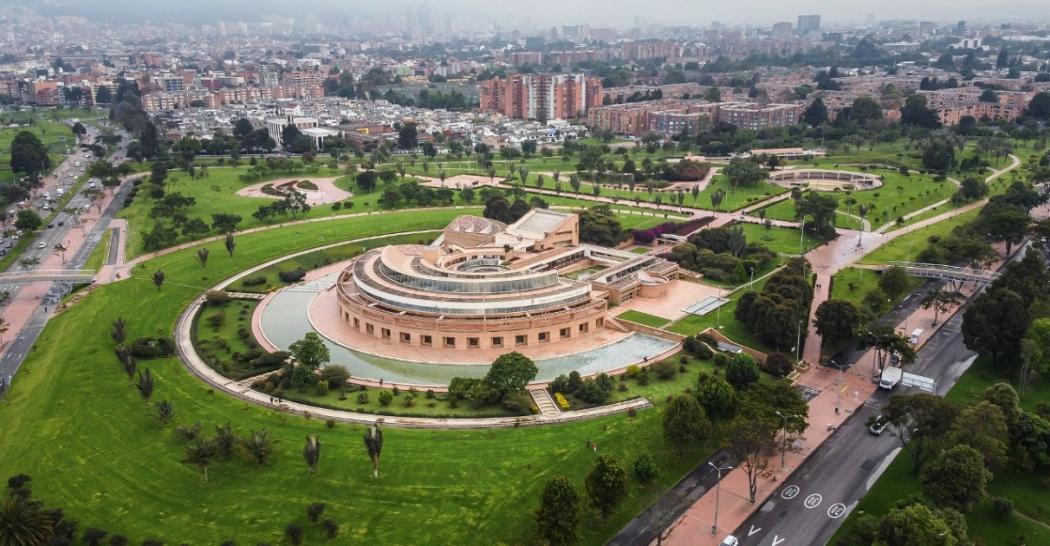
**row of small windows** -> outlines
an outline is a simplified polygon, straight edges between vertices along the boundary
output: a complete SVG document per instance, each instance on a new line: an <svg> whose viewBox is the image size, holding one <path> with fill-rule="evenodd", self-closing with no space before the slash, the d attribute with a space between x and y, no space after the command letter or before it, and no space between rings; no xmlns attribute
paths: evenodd
<svg viewBox="0 0 1050 546"><path fill-rule="evenodd" d="M530 337L526 334L518 334L513 336L491 336L489 339L491 348L502 348L506 346L528 346ZM457 338L453 336L441 336L441 345L445 348L457 348ZM418 339L421 346L434 346L434 336L426 334L419 334ZM552 338L552 332L544 331L536 334L535 341L539 343L549 343ZM465 339L467 348L481 348L481 338L472 336ZM558 339L569 339L572 335L573 327L562 327L557 332ZM413 341L413 334L406 332L398 332L398 341L410 345ZM589 333L590 327L590 322L583 322L576 325L576 329L579 334ZM390 329L385 327L379 327L380 337L388 340L392 339L392 333ZM365 323L364 331L370 335L375 335L376 327L370 323ZM360 318L352 318L354 328L360 330L361 326ZM604 318L599 318L594 321L595 327L601 328L604 324Z"/></svg>

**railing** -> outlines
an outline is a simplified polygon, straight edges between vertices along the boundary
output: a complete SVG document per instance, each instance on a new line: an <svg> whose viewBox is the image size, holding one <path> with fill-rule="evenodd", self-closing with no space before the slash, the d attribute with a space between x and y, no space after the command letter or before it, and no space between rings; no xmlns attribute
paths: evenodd
<svg viewBox="0 0 1050 546"><path fill-rule="evenodd" d="M998 272L946 265L900 261L895 261L890 264L899 267L910 275L928 278L941 279L962 282L973 282L979 284L989 284L999 277Z"/></svg>
<svg viewBox="0 0 1050 546"><path fill-rule="evenodd" d="M23 284L37 282L56 282L89 283L94 279L95 274L95 270L33 270L35 271L13 272L0 273L0 284Z"/></svg>

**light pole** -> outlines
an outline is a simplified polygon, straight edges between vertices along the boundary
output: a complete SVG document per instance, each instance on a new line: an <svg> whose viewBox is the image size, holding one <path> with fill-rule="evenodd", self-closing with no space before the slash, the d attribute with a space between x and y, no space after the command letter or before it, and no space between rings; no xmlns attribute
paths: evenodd
<svg viewBox="0 0 1050 546"><path fill-rule="evenodd" d="M790 417L800 417L797 415L785 415L778 411L775 411L776 415L778 415L782 420L783 425L782 426L783 432L781 456L780 467L782 471L785 467L785 461L787 442L787 419Z"/></svg>
<svg viewBox="0 0 1050 546"><path fill-rule="evenodd" d="M753 291L753 287L755 268L754 266L749 266L750 272L750 279L749 290Z"/></svg>
<svg viewBox="0 0 1050 546"><path fill-rule="evenodd" d="M732 469L732 466L719 467L713 463L709 462L707 463L716 470L717 474L716 491L716 499L714 519L711 529L712 536L713 535L717 534L717 524L719 508L720 492L720 483L722 476L722 471L727 471Z"/></svg>
<svg viewBox="0 0 1050 546"><path fill-rule="evenodd" d="M797 331L796 352L796 362L800 361L801 337L801 328L803 323L801 320L798 325Z"/></svg>
<svg viewBox="0 0 1050 546"><path fill-rule="evenodd" d="M804 232L806 222L804 217L803 218L800 231L799 256L803 255Z"/></svg>
<svg viewBox="0 0 1050 546"><path fill-rule="evenodd" d="M838 370L838 374L836 390L836 401L835 414L839 416L841 409L841 397L842 389L843 369L834 359L830 360L830 364Z"/></svg>

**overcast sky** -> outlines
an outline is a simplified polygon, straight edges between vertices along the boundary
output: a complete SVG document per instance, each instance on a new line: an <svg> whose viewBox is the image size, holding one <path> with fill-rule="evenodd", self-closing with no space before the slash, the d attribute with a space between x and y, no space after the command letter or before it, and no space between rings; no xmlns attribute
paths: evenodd
<svg viewBox="0 0 1050 546"><path fill-rule="evenodd" d="M508 28L518 21L524 26L543 27L558 24L584 24L629 27L638 15L644 22L701 26L716 20L724 23L765 25L779 21L794 21L798 14L821 14L826 22L862 22L867 14L874 14L878 19L985 20L1050 21L1050 0L802 0L796 1L768 0L427 0L434 22L441 23L449 15L455 20L485 23L497 20ZM256 20L267 13L296 17L311 11L321 16L360 14L403 21L407 11L418 12L418 0L214 0L0 0L0 4L26 5L42 10L49 15L68 14L177 20L198 23L210 20Z"/></svg>

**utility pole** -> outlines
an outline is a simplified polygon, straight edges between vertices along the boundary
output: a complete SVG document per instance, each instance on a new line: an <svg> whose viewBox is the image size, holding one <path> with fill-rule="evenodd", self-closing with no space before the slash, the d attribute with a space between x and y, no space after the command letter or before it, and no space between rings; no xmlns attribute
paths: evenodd
<svg viewBox="0 0 1050 546"><path fill-rule="evenodd" d="M717 525L719 508L720 492L720 482L722 478L722 472L723 470L727 471L732 469L732 466L720 467L710 462L707 463L716 470L717 474L716 491L716 499L714 519L711 529L711 534L713 535L717 534Z"/></svg>

